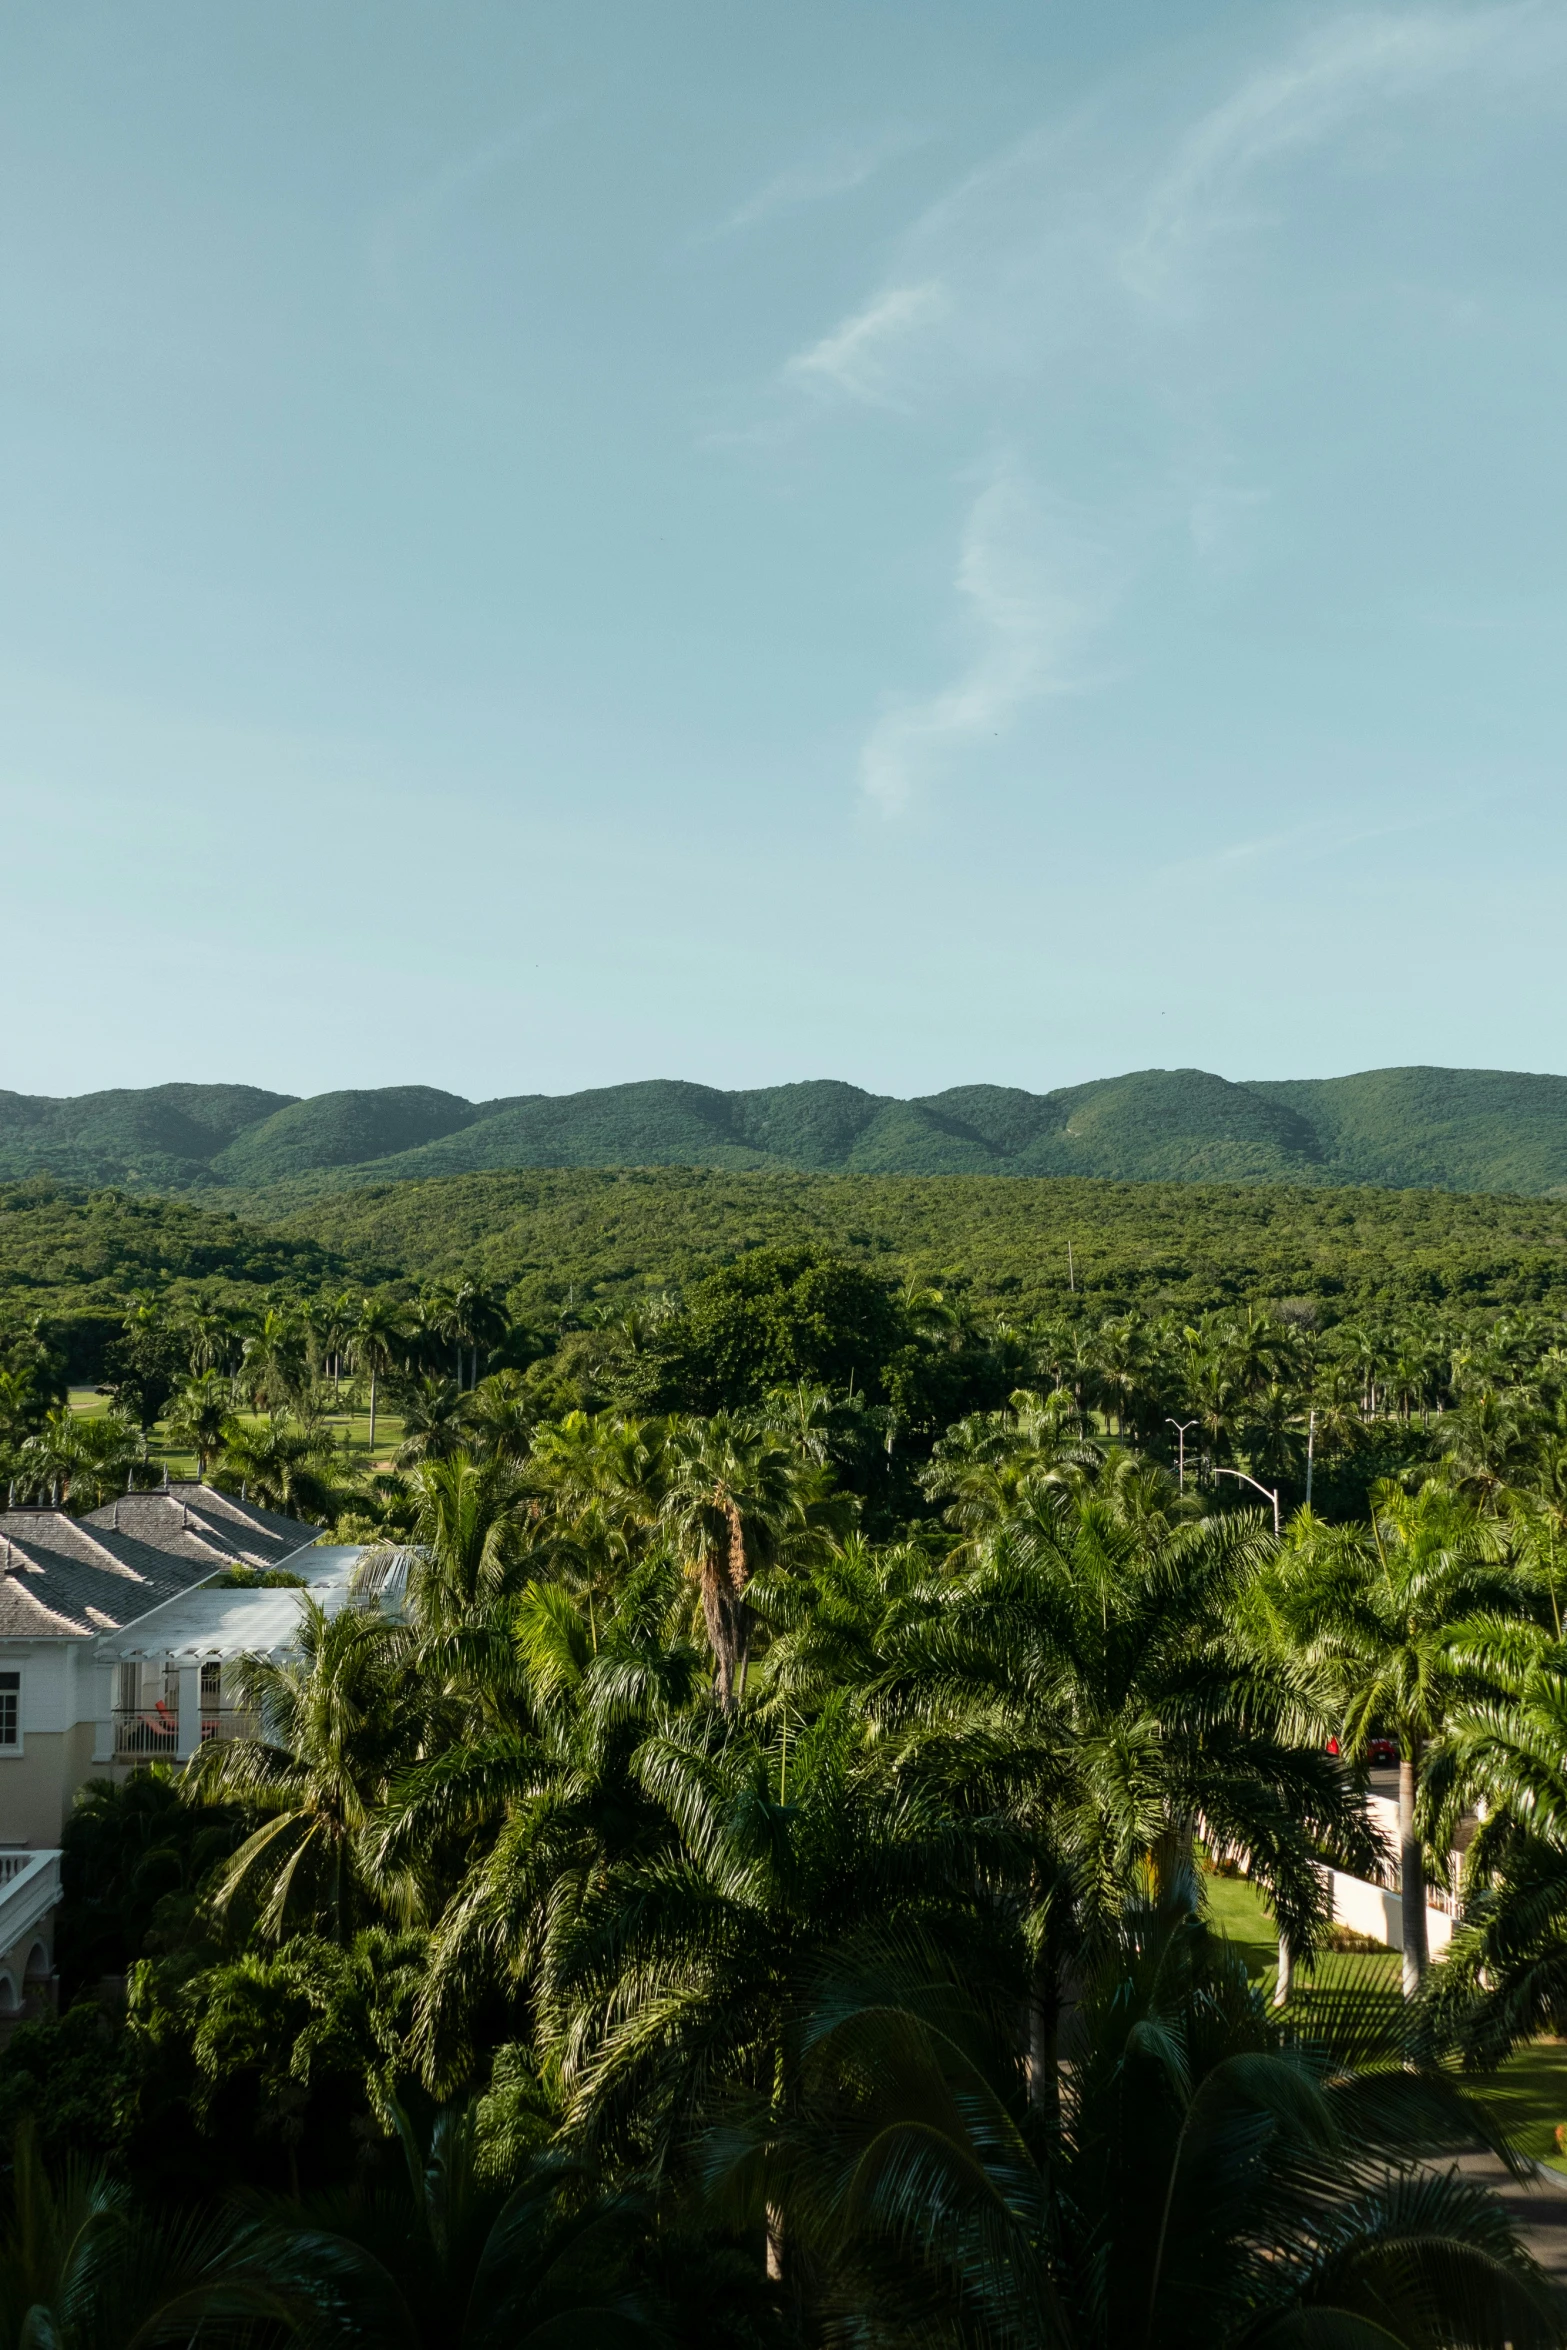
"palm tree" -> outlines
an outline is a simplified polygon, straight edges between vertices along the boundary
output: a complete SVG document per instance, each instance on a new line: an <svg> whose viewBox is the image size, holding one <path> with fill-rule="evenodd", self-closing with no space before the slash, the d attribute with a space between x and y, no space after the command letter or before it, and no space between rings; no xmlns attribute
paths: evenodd
<svg viewBox="0 0 1567 2350"><path fill-rule="evenodd" d="M1114 1927L1129 1881L1152 1854L1163 1876L1183 1873L1198 1829L1214 1852L1236 1854L1269 1894L1289 1949L1309 1952L1322 1926L1321 1859L1368 1868L1376 1847L1360 1804L1316 1739L1313 1744L1299 1680L1252 1628L1250 1598L1274 1546L1255 1513L1181 1522L1166 1475L1114 1454L1100 1480L1037 1489L979 1546L975 1564L889 1614L862 1699L889 1735L926 1740L940 1727L954 1742L954 1770L999 1774L996 1799L1036 1842L1031 2007L1035 2087L1043 2101L1053 2094L1055 2034L1067 1977Z"/></svg>
<svg viewBox="0 0 1567 2350"><path fill-rule="evenodd" d="M1427 2008L1437 2040L1457 2047L1468 2062L1493 2069L1522 2041L1567 2026L1567 1650L1558 1638L1531 1624L1482 1620L1458 1630L1451 1643L1452 1662L1470 1674L1478 1692L1454 1705L1441 1751L1427 1774L1423 1806L1428 1834L1448 1848L1460 1817L1479 1814L1463 1864L1464 1913L1446 1963L1430 1981Z"/></svg>
<svg viewBox="0 0 1567 2350"><path fill-rule="evenodd" d="M332 1440L326 1429L295 1427L285 1413L278 1412L263 1426L249 1426L234 1417L225 1421L223 1431L222 1469L229 1477L240 1481L245 1491L280 1511L324 1522L333 1515L335 1496L329 1473L333 1458Z"/></svg>
<svg viewBox="0 0 1567 2350"><path fill-rule="evenodd" d="M1057 2127L1041 2137L1026 2125L1012 2048L960 1987L928 1963L913 1995L873 1973L824 1972L802 2032L804 2081L793 2115L761 2101L710 2140L709 2173L735 2219L773 2210L804 2247L814 2327L850 2339L1021 2344L1051 2350L1283 2350L1286 2344L1449 2350L1545 2350L1561 2338L1554 2294L1493 2196L1437 2162L1491 2136L1486 2117L1420 2056L1414 2032L1370 1989L1316 1996L1273 2018L1239 1962L1193 1915L1189 1888L1160 1906L1129 1907L1114 1945L1082 1984Z"/></svg>
<svg viewBox="0 0 1567 2350"><path fill-rule="evenodd" d="M18 1478L28 1487L47 1491L59 1502L79 1509L96 1507L124 1490L145 1449L140 1431L118 1409L87 1417L62 1406L48 1413L41 1429L24 1440L15 1456Z"/></svg>
<svg viewBox="0 0 1567 2350"><path fill-rule="evenodd" d="M476 1387L478 1383L478 1360L481 1347L495 1346L506 1333L507 1321L498 1290L484 1288L468 1278L459 1283L451 1299L450 1328L459 1346L458 1385L463 1387L461 1352L464 1346L472 1350L472 1374L466 1385Z"/></svg>
<svg viewBox="0 0 1567 2350"><path fill-rule="evenodd" d="M313 2316L351 2343L393 2343L415 2350L578 2350L655 2350L667 2340L643 2255L654 2217L645 2196L609 2185L582 2159L546 2150L535 2118L531 2144L489 2117L501 2098L477 2096L440 2110L425 2133L398 2107L395 2117L404 2161L403 2180L379 2191L347 2190L276 2208L255 2230L245 2248L282 2308Z"/></svg>
<svg viewBox="0 0 1567 2350"><path fill-rule="evenodd" d="M522 1518L524 1494L515 1470L502 1460L480 1461L464 1449L447 1457L426 1459L417 1473L415 1539L422 1555L410 1582L410 1597L416 1619L425 1635L445 1635L484 1621L526 1581L528 1573Z"/></svg>
<svg viewBox="0 0 1567 2350"><path fill-rule="evenodd" d="M471 1392L467 1422L471 1444L481 1454L493 1454L519 1465L528 1457L538 1419L520 1371L507 1367L482 1379Z"/></svg>
<svg viewBox="0 0 1567 2350"><path fill-rule="evenodd" d="M661 1514L699 1589L704 1622L715 1662L719 1703L724 1712L732 1712L742 1692L752 1622L743 1594L752 1574L787 1548L818 1547L828 1529L831 1486L825 1472L799 1460L786 1439L756 1420L721 1415L673 1429L668 1442L668 1489Z"/></svg>
<svg viewBox="0 0 1567 2350"><path fill-rule="evenodd" d="M665 1496L663 1431L659 1423L647 1424L605 1412L594 1416L578 1411L539 1431L527 1462L527 1484L545 1511L538 1535L549 1551L553 1570L575 1590L589 1595L590 1608L606 1601L631 1562L643 1555L657 1526Z"/></svg>
<svg viewBox="0 0 1567 2350"><path fill-rule="evenodd" d="M1398 1740L1400 1869L1404 1988L1408 1997L1418 1992L1426 1967L1424 1847L1415 1810L1422 1772L1433 1743L1442 1739L1453 1704L1476 1691L1452 1646L1463 1620L1489 1612L1518 1616L1528 1611L1527 1579L1502 1554L1500 1542L1470 1504L1429 1482L1414 1496L1385 1485L1374 1490L1371 1527L1329 1528L1307 1520L1297 1546L1294 1576L1280 1601L1305 1660L1326 1669L1336 1684L1342 1712L1343 1751L1354 1760L1378 1730Z"/></svg>
<svg viewBox="0 0 1567 2350"><path fill-rule="evenodd" d="M244 1380L253 1397L264 1401L271 1412L296 1402L304 1388L308 1375L304 1332L298 1315L289 1309L267 1307L258 1330L244 1342Z"/></svg>
<svg viewBox="0 0 1567 2350"><path fill-rule="evenodd" d="M20 2123L13 2148L9 2225L0 2247L0 2343L8 2350L136 2350L158 2341L190 2343L221 2331L242 2342L249 2321L282 2315L278 2303L244 2274L236 2256L238 2227L226 2214L191 2218L138 2210L128 2187L100 2170L72 2162L58 2179L50 2179L40 2156L31 2121Z"/></svg>
<svg viewBox="0 0 1567 2350"><path fill-rule="evenodd" d="M974 1540L995 1530L1019 1507L1023 1498L1064 1482L1070 1471L1092 1467L1103 1458L1103 1447L1082 1437L1080 1413L1067 1390L1059 1389L1043 1397L1026 1389L1013 1391L1005 1410L968 1416L938 1440L919 1483L930 1498L947 1500L946 1521L958 1532Z"/></svg>
<svg viewBox="0 0 1567 2350"><path fill-rule="evenodd" d="M364 1298L353 1332L355 1364L370 1374L368 1450L374 1462L378 1381L401 1364L406 1353L407 1331L399 1306L385 1297Z"/></svg>
<svg viewBox="0 0 1567 2350"><path fill-rule="evenodd" d="M214 1896L216 1909L254 1914L258 1934L272 1942L307 1924L345 1941L373 1907L360 1867L361 1850L378 1804L384 1803L393 1774L418 1754L420 1709L407 1672L413 1653L412 1631L366 1610L350 1609L333 1616L301 1594L299 1629L285 1659L247 1657L234 1669L235 1711L255 1719L254 1735L210 1742L187 1765L186 1780L194 1794L255 1804L268 1815L226 1865Z"/></svg>
<svg viewBox="0 0 1567 2350"><path fill-rule="evenodd" d="M215 1369L207 1369L178 1392L167 1414L165 1423L171 1440L196 1454L198 1479L204 1481L210 1461L224 1448L231 1419L227 1380Z"/></svg>
<svg viewBox="0 0 1567 2350"><path fill-rule="evenodd" d="M397 1468L407 1468L425 1460L448 1459L463 1446L467 1432L466 1399L453 1381L426 1376L402 1388L398 1398L403 1424L403 1438L393 1458Z"/></svg>
<svg viewBox="0 0 1567 2350"><path fill-rule="evenodd" d="M783 2121L797 2111L807 2046L801 2030L822 1972L886 1966L890 1947L964 1974L980 1999L1015 1989L1015 1926L1002 1905L975 1905L975 1881L989 1877L1004 1839L982 1818L958 1830L939 1807L913 1800L841 1703L790 1739L786 1724L688 1715L653 1724L631 1757L632 1780L663 1816L664 1834L625 1851L587 1878L542 1952L543 1997L561 2055L573 2126L590 2143L638 2148L643 2160L678 2173L696 2127L740 2097L758 2098ZM769 2268L783 2267L782 2230L769 2220Z"/></svg>

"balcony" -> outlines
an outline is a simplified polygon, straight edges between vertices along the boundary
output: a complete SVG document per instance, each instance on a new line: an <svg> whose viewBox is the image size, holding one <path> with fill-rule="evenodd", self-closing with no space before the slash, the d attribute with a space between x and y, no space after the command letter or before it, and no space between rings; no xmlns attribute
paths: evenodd
<svg viewBox="0 0 1567 2350"><path fill-rule="evenodd" d="M167 1697L143 1707L114 1709L113 1718L113 1758L118 1764L187 1758L180 1737L180 1715L177 1701ZM198 1742L201 1746L220 1740L253 1737L257 1731L256 1715L240 1708L204 1705L200 1708Z"/></svg>

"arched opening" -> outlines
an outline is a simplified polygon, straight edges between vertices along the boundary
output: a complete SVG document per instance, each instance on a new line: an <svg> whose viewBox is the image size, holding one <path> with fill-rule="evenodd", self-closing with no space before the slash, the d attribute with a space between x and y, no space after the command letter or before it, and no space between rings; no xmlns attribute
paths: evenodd
<svg viewBox="0 0 1567 2350"><path fill-rule="evenodd" d="M51 1955L44 1941L40 1939L35 1941L28 1955L24 1972L22 2004L26 2013L34 2016L53 2008L55 1993Z"/></svg>
<svg viewBox="0 0 1567 2350"><path fill-rule="evenodd" d="M16 1988L9 1973L0 1973L0 2018L15 2015L19 2005Z"/></svg>

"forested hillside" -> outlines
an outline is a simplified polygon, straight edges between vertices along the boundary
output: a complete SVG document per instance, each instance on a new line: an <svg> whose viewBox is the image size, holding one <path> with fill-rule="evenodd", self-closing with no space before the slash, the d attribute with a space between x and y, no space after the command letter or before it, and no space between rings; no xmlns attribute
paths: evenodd
<svg viewBox="0 0 1567 2350"><path fill-rule="evenodd" d="M759 1244L818 1242L898 1283L938 1281L1021 1317L1080 1298L1086 1311L1169 1304L1194 1312L1227 1302L1309 1300L1325 1322L1373 1304L1493 1305L1567 1299L1567 1203L1406 1192L1027 1179L1001 1184L958 1178L853 1177L671 1168L472 1175L327 1194L302 1203L288 1186L261 1196L247 1218L201 1203L61 1191L41 1181L0 1191L0 1312L116 1327L127 1297L145 1292L238 1301L472 1277L503 1289L524 1318L677 1290Z"/></svg>
<svg viewBox="0 0 1567 2350"><path fill-rule="evenodd" d="M1114 1180L1439 1188L1550 1196L1567 1191L1567 1077L1410 1067L1326 1080L1232 1082L1201 1069L1147 1070L1041 1094L995 1085L964 1086L906 1101L828 1080L733 1092L663 1079L558 1096L528 1095L477 1103L422 1085L343 1091L302 1099L236 1086L169 1085L60 1100L0 1093L0 1180L47 1172L64 1181L165 1192L229 1189L242 1197L292 1180L318 1190L508 1169L679 1165L860 1174L1062 1176Z"/></svg>
<svg viewBox="0 0 1567 2350"><path fill-rule="evenodd" d="M996 1184L961 1178L835 1177L672 1168L479 1175L325 1195L288 1215L278 1229L343 1257L401 1266L422 1280L464 1272L508 1287L528 1311L575 1296L623 1297L688 1280L755 1245L812 1240L882 1268L888 1280L950 1280L1026 1314L1080 1295L1106 1306L1163 1300L1197 1309L1235 1300L1313 1299L1331 1316L1373 1301L1499 1304L1567 1297L1567 1203L1409 1192L1033 1180Z"/></svg>

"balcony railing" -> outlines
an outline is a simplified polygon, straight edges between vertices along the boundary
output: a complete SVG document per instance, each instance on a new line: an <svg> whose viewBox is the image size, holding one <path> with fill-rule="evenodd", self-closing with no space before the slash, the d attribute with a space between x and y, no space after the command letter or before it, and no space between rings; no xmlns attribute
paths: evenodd
<svg viewBox="0 0 1567 2350"><path fill-rule="evenodd" d="M128 1761L175 1758L180 1748L178 1707L167 1701L142 1708L116 1710L113 1717L115 1760ZM202 1706L200 1717L199 1742L203 1745L220 1740L255 1736L257 1721L253 1712L235 1708Z"/></svg>
<svg viewBox="0 0 1567 2350"><path fill-rule="evenodd" d="M114 1716L114 1751L116 1759L173 1758L178 1745L178 1714L176 1708L166 1702L135 1709L116 1709Z"/></svg>

